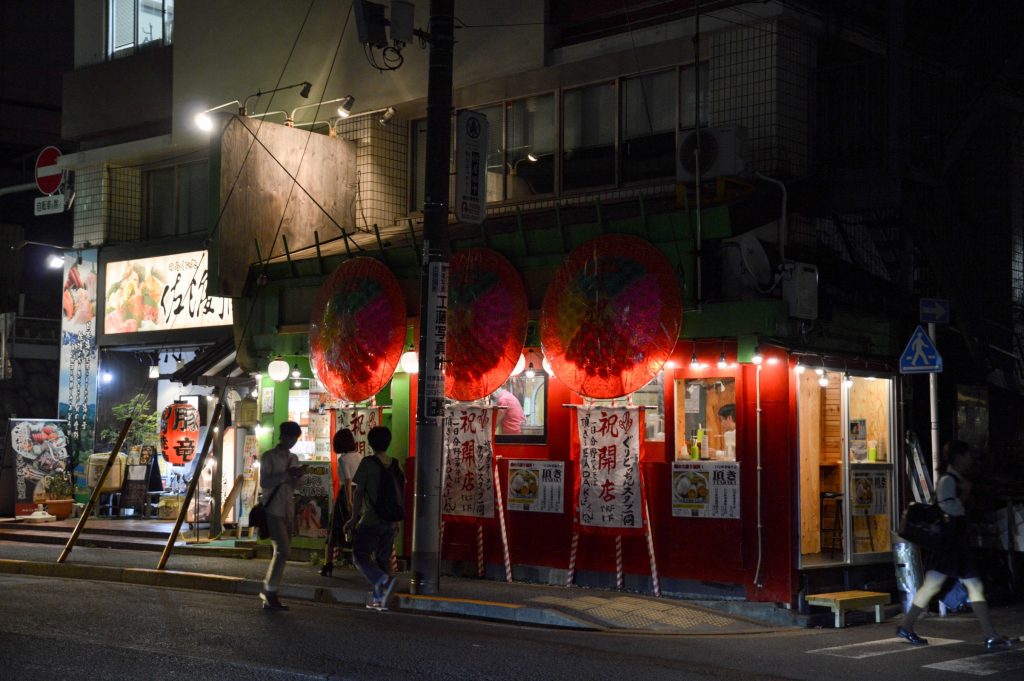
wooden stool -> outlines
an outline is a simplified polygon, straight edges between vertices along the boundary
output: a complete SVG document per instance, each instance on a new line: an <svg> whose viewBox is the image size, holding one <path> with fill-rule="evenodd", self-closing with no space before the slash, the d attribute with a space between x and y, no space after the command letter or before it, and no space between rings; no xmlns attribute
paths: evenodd
<svg viewBox="0 0 1024 681"><path fill-rule="evenodd" d="M845 614L847 610L855 610L873 606L875 610L876 622L881 623L883 617L882 608L890 603L890 595L885 593L855 590L812 595L806 596L807 604L829 607L835 615L835 628L841 628L845 627Z"/></svg>

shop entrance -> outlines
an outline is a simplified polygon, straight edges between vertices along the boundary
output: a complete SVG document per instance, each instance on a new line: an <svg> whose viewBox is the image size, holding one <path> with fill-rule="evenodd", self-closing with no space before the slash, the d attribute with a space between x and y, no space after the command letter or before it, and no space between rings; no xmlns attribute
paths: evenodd
<svg viewBox="0 0 1024 681"><path fill-rule="evenodd" d="M889 559L893 504L894 438L894 388L892 379L823 369L798 372L798 406L800 477L800 529L801 567L870 562Z"/></svg>

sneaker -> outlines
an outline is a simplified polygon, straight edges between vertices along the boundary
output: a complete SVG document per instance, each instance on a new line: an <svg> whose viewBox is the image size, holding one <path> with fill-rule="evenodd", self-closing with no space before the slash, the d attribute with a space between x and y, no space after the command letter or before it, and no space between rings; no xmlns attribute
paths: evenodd
<svg viewBox="0 0 1024 681"><path fill-rule="evenodd" d="M276 592L270 591L261 591L259 595L262 602L262 607L264 610L283 611L287 611L289 608L278 600Z"/></svg>
<svg viewBox="0 0 1024 681"><path fill-rule="evenodd" d="M386 611L387 609L385 603L377 596L375 588L374 593L369 594L370 597L365 607L368 609L379 611Z"/></svg>
<svg viewBox="0 0 1024 681"><path fill-rule="evenodd" d="M1014 644L1012 640L1002 636L989 637L985 642L985 645L987 649L991 650L1012 648Z"/></svg>

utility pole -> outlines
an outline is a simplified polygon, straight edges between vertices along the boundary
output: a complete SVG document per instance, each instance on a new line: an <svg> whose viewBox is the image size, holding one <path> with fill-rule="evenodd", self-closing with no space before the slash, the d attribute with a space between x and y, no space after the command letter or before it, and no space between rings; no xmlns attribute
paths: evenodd
<svg viewBox="0 0 1024 681"><path fill-rule="evenodd" d="M420 307L419 358L416 421L416 466L413 520L411 593L429 595L439 590L441 500L445 390L449 241L448 237L454 25L454 0L432 0L430 6L425 195Z"/></svg>

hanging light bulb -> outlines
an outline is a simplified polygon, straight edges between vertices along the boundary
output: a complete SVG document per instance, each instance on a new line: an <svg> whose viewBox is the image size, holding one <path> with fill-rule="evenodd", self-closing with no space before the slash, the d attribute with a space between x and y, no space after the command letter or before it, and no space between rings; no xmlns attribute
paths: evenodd
<svg viewBox="0 0 1024 681"><path fill-rule="evenodd" d="M724 350L720 354L720 356L717 365L718 369L726 369L728 366L728 364Z"/></svg>
<svg viewBox="0 0 1024 681"><path fill-rule="evenodd" d="M294 381L293 379L293 387L298 388L302 387L301 386L301 382L299 379L295 379Z"/></svg>
<svg viewBox="0 0 1024 681"><path fill-rule="evenodd" d="M535 368L533 362L531 361L525 371L526 378L534 378L536 374Z"/></svg>
<svg viewBox="0 0 1024 681"><path fill-rule="evenodd" d="M288 363L282 357L277 357L268 364L267 372L273 381L280 382L284 380L288 377L289 367Z"/></svg>
<svg viewBox="0 0 1024 681"><path fill-rule="evenodd" d="M804 365L799 362L798 361L795 367L796 374L799 375L803 373L806 369Z"/></svg>
<svg viewBox="0 0 1024 681"><path fill-rule="evenodd" d="M753 364L758 365L762 364L764 359L759 346L756 346L751 360Z"/></svg>
<svg viewBox="0 0 1024 681"><path fill-rule="evenodd" d="M853 383L852 379L848 374L844 374L842 385L844 388L848 388L852 387Z"/></svg>
<svg viewBox="0 0 1024 681"><path fill-rule="evenodd" d="M525 355L521 354L519 359L516 364L510 376L516 376L523 372L526 366L526 360Z"/></svg>
<svg viewBox="0 0 1024 681"><path fill-rule="evenodd" d="M819 385L822 387L827 387L829 384L829 380L827 376L823 374L822 374L818 380Z"/></svg>
<svg viewBox="0 0 1024 681"><path fill-rule="evenodd" d="M292 365L291 376L296 379L300 377L301 373L297 365L297 363L296 363Z"/></svg>
<svg viewBox="0 0 1024 681"><path fill-rule="evenodd" d="M400 356L400 366L403 371L408 374L418 374L418 358L417 354L414 350L409 349Z"/></svg>

